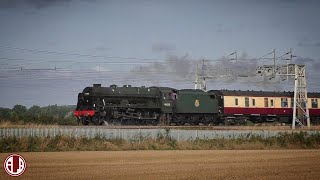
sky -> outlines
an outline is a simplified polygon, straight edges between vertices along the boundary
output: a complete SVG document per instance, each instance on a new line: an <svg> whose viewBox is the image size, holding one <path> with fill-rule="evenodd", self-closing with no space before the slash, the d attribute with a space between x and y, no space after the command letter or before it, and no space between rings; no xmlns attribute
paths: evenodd
<svg viewBox="0 0 320 180"><path fill-rule="evenodd" d="M320 10L320 0L201 0L197 1L185 0L162 1L148 0L90 0L1 0L0 8L0 107L13 107L16 103L28 106L37 105L43 106L53 104L63 105L76 104L78 94L87 86L97 83L107 86L114 84L121 86L125 84L131 84L135 86L168 86L176 88L193 88L194 74L198 62L202 59L213 60L207 73L215 77L208 80L208 89L227 89L285 91L293 91L292 82L275 80L270 81L263 77L254 77L254 68L258 65L273 64L269 58L261 62L247 60L258 58L271 52L276 48L276 57L280 56L292 49L296 57L293 62L306 65L309 85L308 91L320 91L319 77L320 59ZM239 62L228 61L234 56L227 56L237 50ZM233 72L246 72L245 77ZM230 77L223 76L228 72L232 72ZM273 54L266 56L271 58Z"/></svg>

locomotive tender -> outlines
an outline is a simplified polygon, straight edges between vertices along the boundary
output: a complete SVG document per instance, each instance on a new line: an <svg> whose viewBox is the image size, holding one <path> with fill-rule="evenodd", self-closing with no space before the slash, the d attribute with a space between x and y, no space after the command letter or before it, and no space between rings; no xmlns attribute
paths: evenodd
<svg viewBox="0 0 320 180"><path fill-rule="evenodd" d="M83 125L87 125L91 122L95 125L101 125L105 123L111 124L132 125L145 125L149 124L156 125L160 124L165 125L181 125L185 124L196 125L201 124L206 125L211 124L226 124L238 122L244 122L248 120L256 122L273 121L290 122L292 117L292 105L290 106L291 99L293 95L291 93L252 91L241 91L213 90L206 92L200 90L188 89L179 90L168 87L134 87L127 85L120 87L113 85L109 87L102 87L101 84L94 84L93 87L86 87L81 94L79 92L77 107L74 113L77 118ZM320 97L320 93L309 93L310 100L310 112L311 120L315 122L320 120L320 110L318 104Z"/></svg>

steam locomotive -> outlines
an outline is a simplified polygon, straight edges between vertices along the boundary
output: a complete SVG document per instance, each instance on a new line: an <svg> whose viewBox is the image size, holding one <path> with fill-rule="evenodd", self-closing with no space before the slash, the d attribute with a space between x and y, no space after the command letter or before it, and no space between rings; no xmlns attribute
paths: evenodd
<svg viewBox="0 0 320 180"><path fill-rule="evenodd" d="M101 125L105 123L119 125L182 125L186 124L193 125L210 125L244 123L248 121L257 122L273 121L288 122L292 120L293 92L280 92L246 91L214 90L206 92L200 90L188 89L179 90L168 87L134 87L127 85L120 87L113 85L109 87L102 87L101 84L95 84L91 87L86 87L78 96L77 106L74 114L83 125L88 125L90 122L95 125ZM320 97L320 93L309 93L310 117L313 122L320 122L320 110L318 104Z"/></svg>

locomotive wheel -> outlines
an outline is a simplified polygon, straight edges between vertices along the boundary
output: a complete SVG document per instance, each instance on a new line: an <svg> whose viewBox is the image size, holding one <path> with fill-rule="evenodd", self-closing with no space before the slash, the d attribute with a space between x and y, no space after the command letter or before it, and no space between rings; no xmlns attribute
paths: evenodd
<svg viewBox="0 0 320 180"><path fill-rule="evenodd" d="M142 118L142 113L143 112L139 111L137 113L137 118L140 119Z"/></svg>
<svg viewBox="0 0 320 180"><path fill-rule="evenodd" d="M103 125L104 123L108 124L112 124L113 122L112 117L109 115L107 115L103 117L100 125Z"/></svg>
<svg viewBox="0 0 320 180"><path fill-rule="evenodd" d="M103 119L101 119L99 123L99 125L103 125L105 123Z"/></svg>
<svg viewBox="0 0 320 180"><path fill-rule="evenodd" d="M91 122L95 125L102 125L104 123L102 119L102 118L94 116L94 117L91 118Z"/></svg>
<svg viewBox="0 0 320 180"><path fill-rule="evenodd" d="M156 126L158 124L156 120L151 120L151 125Z"/></svg>
<svg viewBox="0 0 320 180"><path fill-rule="evenodd" d="M83 125L88 125L89 123L89 122L85 117L81 117L80 120L81 121Z"/></svg>

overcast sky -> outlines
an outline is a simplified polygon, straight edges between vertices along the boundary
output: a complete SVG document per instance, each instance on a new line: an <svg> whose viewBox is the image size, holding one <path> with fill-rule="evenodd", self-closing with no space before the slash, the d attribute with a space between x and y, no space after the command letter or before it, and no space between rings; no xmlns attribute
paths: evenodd
<svg viewBox="0 0 320 180"><path fill-rule="evenodd" d="M153 1L87 0L1 0L0 8L0 107L11 107L16 104L30 105L69 104L76 104L77 95L85 87L97 82L107 86L114 84L121 85L125 84L142 85L171 86L177 88L193 88L191 76L187 79L173 77L177 81L172 81L170 76L178 76L172 71L193 70L178 64L166 64L159 66L149 63L164 62L169 59L184 61L204 59L218 59L237 50L239 57L248 58L258 58L276 49L277 56L284 54L292 48L295 55L299 57L299 63L305 62L309 68L310 83L309 91L320 91L318 80L320 74L315 67L319 67L320 53L320 10L320 1L314 0L223 0L219 1L209 0L189 1L185 0L169 1ZM275 90L292 90L290 83L283 82L259 86L251 77L250 81L241 79L229 81L211 80L208 85L210 89ZM141 73L143 69L152 69L154 74ZM140 67L140 76L131 73ZM166 71L166 65L171 66L169 71ZM157 67L161 68L166 76L159 71Z"/></svg>

